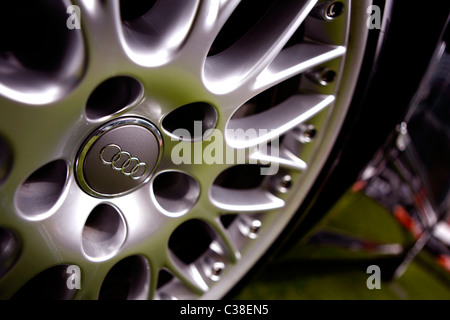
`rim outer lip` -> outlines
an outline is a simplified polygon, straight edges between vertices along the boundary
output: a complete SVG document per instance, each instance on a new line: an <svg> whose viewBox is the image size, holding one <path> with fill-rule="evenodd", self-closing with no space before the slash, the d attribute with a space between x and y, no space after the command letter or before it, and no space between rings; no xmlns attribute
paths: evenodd
<svg viewBox="0 0 450 320"><path fill-rule="evenodd" d="M78 183L82 190L91 195L98 198L114 198L128 194L136 190L146 184L151 178L162 157L163 143L163 139L161 134L156 126L150 122L144 119L135 117L129 117L125 118L119 118L105 124L92 133L89 137L83 144L77 156L75 164L75 175ZM89 151L96 141L99 139L110 130L129 125L135 125L143 127L149 130L155 137L158 142L158 156L155 164L147 178L134 187L123 192L111 194L106 193L102 193L90 187L86 180L84 173L84 166L86 157Z"/></svg>

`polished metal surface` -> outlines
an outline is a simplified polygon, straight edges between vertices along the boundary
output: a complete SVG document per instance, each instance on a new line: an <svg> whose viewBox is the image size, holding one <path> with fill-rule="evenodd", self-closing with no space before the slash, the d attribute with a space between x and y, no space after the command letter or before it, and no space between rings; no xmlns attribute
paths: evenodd
<svg viewBox="0 0 450 320"><path fill-rule="evenodd" d="M343 11L332 19L317 19L311 13L316 6L328 7L329 1L308 0L251 2L234 0L181 1L176 4L161 0L136 13L130 1L60 0L56 11L43 9L42 17L50 21L61 13L63 22L69 17L64 8L72 4L80 7L80 28L61 32L70 40L61 43L56 54L60 65L41 70L19 62L22 57L13 48L0 56L0 225L5 235L0 241L12 244L11 257L0 256L0 298L11 298L22 288L20 296L44 296L43 288L25 285L32 279L60 279L60 271L73 263L81 269L81 288L52 292L52 282L45 289L60 298L92 299L103 298L168 299L199 298L210 299L223 297L254 265L282 232L313 184L330 152L345 117L359 73L367 34L365 11L372 1L341 1ZM206 120L201 139L177 139L173 132L179 124L188 131L192 124L183 121ZM317 84L301 74L325 68L337 74L327 83ZM315 128L315 138L305 145L298 137L304 126ZM244 152L240 163L215 158L221 149L224 155ZM174 161L174 153L180 149L191 153L191 163ZM117 281L131 281L129 289L115 295L111 285ZM270 175L260 175L261 164L277 169ZM184 105L193 112L179 112L186 118L170 117ZM288 89L286 96L277 100L275 92L280 88ZM247 140L244 133L257 132ZM144 162L148 171L137 169Z"/></svg>

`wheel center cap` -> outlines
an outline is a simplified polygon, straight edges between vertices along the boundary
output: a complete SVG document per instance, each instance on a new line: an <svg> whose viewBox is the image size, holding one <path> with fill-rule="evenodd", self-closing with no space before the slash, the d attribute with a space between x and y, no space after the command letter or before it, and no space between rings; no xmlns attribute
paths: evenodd
<svg viewBox="0 0 450 320"><path fill-rule="evenodd" d="M117 197L131 192L148 182L161 156L162 137L158 130L151 122L138 118L122 118L107 123L94 132L87 140L80 150L76 163L76 174L78 182L85 192L97 197Z"/></svg>

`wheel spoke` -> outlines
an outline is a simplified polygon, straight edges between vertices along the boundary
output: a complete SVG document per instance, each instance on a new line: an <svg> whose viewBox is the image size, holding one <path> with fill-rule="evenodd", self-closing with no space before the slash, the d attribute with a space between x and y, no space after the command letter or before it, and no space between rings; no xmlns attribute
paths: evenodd
<svg viewBox="0 0 450 320"><path fill-rule="evenodd" d="M344 55L346 51L345 47L335 47L321 44L307 43L302 43L289 48L287 48L280 52L267 68L263 70L257 78L254 89L256 93L273 86L283 81L306 71L314 67L327 62Z"/></svg>
<svg viewBox="0 0 450 320"><path fill-rule="evenodd" d="M257 75L274 59L307 16L317 2L316 0L300 1L290 1L286 0L276 6L270 8L270 13L266 15L247 33L235 43L224 51L218 54L211 56L206 60L205 69L205 76L208 86L213 92L222 94L232 91L251 75Z"/></svg>
<svg viewBox="0 0 450 320"><path fill-rule="evenodd" d="M18 260L14 267L0 279L0 286L2 289L0 292L0 299L9 299L22 287L30 280L41 272L42 272L52 267L63 264L63 258L58 254L58 250L44 227L40 228L29 228L25 238L22 240L25 244ZM33 293L36 293L36 298L42 288L33 288ZM44 237L38 236L39 234L44 235ZM39 247L39 251L35 249ZM59 280L55 278L54 281Z"/></svg>
<svg viewBox="0 0 450 320"><path fill-rule="evenodd" d="M335 100L334 96L312 95L295 95L273 108L261 113L242 118L233 119L228 123L227 140L228 144L236 148L244 148L254 146L271 140L282 135L288 131L316 114L331 104ZM249 140L247 135L236 133L245 132L249 130L254 131L253 137Z"/></svg>
<svg viewBox="0 0 450 320"><path fill-rule="evenodd" d="M274 209L278 209L284 206L284 201L278 198L267 191L260 189L251 189L247 190L229 189L216 186L211 187L211 199L214 205L220 209L229 212L252 212L265 211Z"/></svg>
<svg viewBox="0 0 450 320"><path fill-rule="evenodd" d="M129 17L123 12L118 15L121 27L120 34L120 40L128 56L135 62L142 66L149 67L153 67L161 65L174 59L178 51L182 48L191 30L198 11L199 1L183 1L174 6L172 2L168 1L156 1L147 12L142 12L138 15ZM123 6L123 10L131 4L123 0L119 3Z"/></svg>
<svg viewBox="0 0 450 320"><path fill-rule="evenodd" d="M296 156L290 151L283 147L274 151L272 151L276 149L269 147L264 150L260 149L255 150L250 156L250 160L253 160L264 163L276 164L284 168L291 169L299 171L305 171L308 166L306 162Z"/></svg>
<svg viewBox="0 0 450 320"><path fill-rule="evenodd" d="M173 274L176 277L184 284L193 291L198 294L203 294L208 290L208 286L203 279L198 269L194 264L186 265L181 261L173 254L169 253L169 258L167 267Z"/></svg>
<svg viewBox="0 0 450 320"><path fill-rule="evenodd" d="M208 221L209 224L213 229L216 235L217 245L214 247L219 247L215 250L219 255L224 255L229 258L232 263L236 263L241 257L240 253L227 230L223 226L220 222L220 219L216 218ZM222 248L225 248L225 252L223 252Z"/></svg>
<svg viewBox="0 0 450 320"><path fill-rule="evenodd" d="M79 118L79 113L76 117L77 110L68 108L62 109L58 103L44 108L40 107L37 108L24 106L13 108L5 107L5 111L0 118L0 125L2 129L2 137L8 146L10 160L12 163L9 176L2 187L5 187L2 191L7 193L11 199L17 188L29 176L41 167L46 165L57 159L69 158L71 154L65 154L58 146L65 143L67 138L77 138L75 137L68 137L64 134L73 124L74 118Z"/></svg>
<svg viewBox="0 0 450 320"><path fill-rule="evenodd" d="M16 13L10 20L4 10L0 20L13 27L14 37L2 32L5 42L0 45L0 247L10 244L13 248L0 252L0 297L8 298L23 287L34 296L50 293L58 298L93 299L170 299L223 297L258 260L291 219L320 171L322 163L327 157L348 107L337 94L353 95L348 90L357 79L358 66L347 75L346 55L356 56L347 45L351 1L341 0L339 6L349 7L330 20L316 15L331 2L323 0L199 0L179 1L176 6L169 0L128 1L124 0L77 0L52 3L28 0L33 12L43 17L33 30L34 19L16 22L22 13L20 5L7 5ZM81 290L67 292L65 268L72 264L81 267ZM366 30L364 22L354 30Z"/></svg>
<svg viewBox="0 0 450 320"><path fill-rule="evenodd" d="M80 8L80 26L83 33L88 53L89 60L89 65L98 64L110 66L120 61L122 65L124 61L122 54L123 44L121 38L121 25L119 4L119 0L104 1L90 0L77 0L73 2ZM112 55L111 48L114 48Z"/></svg>

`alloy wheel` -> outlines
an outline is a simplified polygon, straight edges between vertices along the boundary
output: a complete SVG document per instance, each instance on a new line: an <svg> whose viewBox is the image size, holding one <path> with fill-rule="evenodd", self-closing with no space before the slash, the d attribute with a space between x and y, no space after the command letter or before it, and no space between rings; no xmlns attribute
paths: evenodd
<svg viewBox="0 0 450 320"><path fill-rule="evenodd" d="M249 271L280 235L297 210L317 177L334 143L348 108L359 72L367 34L365 12L371 1L266 0L262 1L213 0L195 1L149 1L139 5L130 1L24 1L38 12L39 22L16 15L21 9L12 4L0 13L0 20L16 33L11 37L1 27L0 68L0 298L115 299L182 299L223 297ZM69 266L78 266L81 273L81 289L67 287ZM66 22L79 9L80 29L69 28Z"/></svg>

